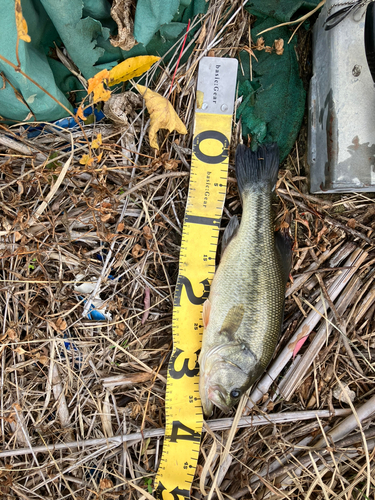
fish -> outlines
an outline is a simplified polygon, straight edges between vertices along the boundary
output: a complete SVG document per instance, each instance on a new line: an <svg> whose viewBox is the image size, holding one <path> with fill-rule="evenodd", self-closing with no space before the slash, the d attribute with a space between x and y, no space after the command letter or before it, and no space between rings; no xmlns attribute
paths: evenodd
<svg viewBox="0 0 375 500"><path fill-rule="evenodd" d="M291 266L292 248L289 230L275 231L271 205L279 170L279 151L276 143L261 145L255 152L241 143L236 150L235 163L238 188L242 204L241 224L236 216L232 217L223 234L221 258L213 278L208 298L203 305L203 334L201 351L198 360L200 369L199 389L204 415L211 416L215 405L225 412L229 411L266 369L274 354L282 326L284 313L285 291Z"/></svg>

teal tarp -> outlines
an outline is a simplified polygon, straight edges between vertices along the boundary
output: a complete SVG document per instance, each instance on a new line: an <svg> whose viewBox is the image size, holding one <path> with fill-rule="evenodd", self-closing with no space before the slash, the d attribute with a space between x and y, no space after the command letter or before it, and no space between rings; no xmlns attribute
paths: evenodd
<svg viewBox="0 0 375 500"><path fill-rule="evenodd" d="M176 41L186 27L188 19L197 14L205 12L208 4L202 0L138 0L134 29L138 43L132 50L125 52L110 43L110 36L117 34L117 26L110 16L110 3L106 0L23 0L22 5L23 14L27 22L31 43L19 41L19 54L21 69L67 108L74 109L68 100L70 91L83 89L79 82L56 57L55 46L64 46L75 65L87 80L103 68L109 69L128 57L146 54L163 55ZM67 115L66 111L35 85L10 67L7 63L0 61L0 70L4 76L2 88L0 92L0 114L3 119L9 121L39 120L48 121L56 120ZM14 0L2 0L2 14L0 18L0 54L16 65L16 44L15 5Z"/></svg>
<svg viewBox="0 0 375 500"><path fill-rule="evenodd" d="M109 69L128 57L147 54L163 56L185 32L188 20L206 11L208 4L205 0L138 0L134 19L134 36L138 43L130 50L126 52L112 46L109 38L117 34L117 26L110 16L110 1L104 0L23 0L22 7L31 39L30 43L19 41L19 55L22 70L68 109L74 109L68 98L76 95L78 103L85 94L77 78L70 73L56 56L56 47L64 46L78 70L87 80L103 68ZM298 133L304 113L305 91L299 76L295 51L296 37L288 44L291 32L290 28L285 26L271 31L264 35L266 45L272 46L275 40L281 37L284 41L284 55L256 51L257 60L252 60L252 81L250 81L249 54L245 51L238 52L241 63L238 75L239 94L244 99L237 112L237 119L241 118L244 138L249 137L254 148L258 143L274 141L278 142L282 159L286 157L293 145ZM0 70L3 76L3 84L0 90L0 115L4 120L17 122L27 120L52 121L66 116L67 112L35 85L4 62L0 60ZM253 39L262 30L303 14L317 5L318 0L250 0L245 7L257 19L252 28ZM16 65L16 33L14 7L14 0L3 0L0 21L0 54Z"/></svg>

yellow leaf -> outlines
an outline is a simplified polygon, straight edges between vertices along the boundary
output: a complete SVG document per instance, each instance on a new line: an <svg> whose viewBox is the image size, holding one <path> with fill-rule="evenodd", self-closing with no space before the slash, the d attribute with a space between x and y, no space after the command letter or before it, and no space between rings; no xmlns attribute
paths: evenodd
<svg viewBox="0 0 375 500"><path fill-rule="evenodd" d="M26 42L30 42L31 40L30 36L28 34L28 27L25 19L24 18L22 13L21 0L15 0L15 12L16 26L18 38Z"/></svg>
<svg viewBox="0 0 375 500"><path fill-rule="evenodd" d="M108 81L110 73L107 69L104 69L88 80L88 88L87 92L89 95L92 91L94 94L93 99L94 103L100 101L105 101L109 100L111 94L110 91L104 88L104 82Z"/></svg>
<svg viewBox="0 0 375 500"><path fill-rule="evenodd" d="M102 144L102 134L100 133L98 133L97 138L92 141L92 148L95 149L99 148Z"/></svg>
<svg viewBox="0 0 375 500"><path fill-rule="evenodd" d="M108 84L112 86L117 84L131 79L135 77L140 76L144 73L156 62L161 59L160 57L152 56L139 56L130 58L122 62L110 70L110 75L108 80Z"/></svg>
<svg viewBox="0 0 375 500"><path fill-rule="evenodd" d="M80 164L89 166L94 162L94 158L90 157L88 154L84 154L81 158L79 162Z"/></svg>
<svg viewBox="0 0 375 500"><path fill-rule="evenodd" d="M144 98L151 119L150 123L149 134L150 146L154 148L159 149L157 142L157 132L161 129L167 129L170 133L174 130L181 134L186 134L187 130L184 124L178 116L170 102L168 100L157 93L152 91L141 85L136 85L138 90Z"/></svg>

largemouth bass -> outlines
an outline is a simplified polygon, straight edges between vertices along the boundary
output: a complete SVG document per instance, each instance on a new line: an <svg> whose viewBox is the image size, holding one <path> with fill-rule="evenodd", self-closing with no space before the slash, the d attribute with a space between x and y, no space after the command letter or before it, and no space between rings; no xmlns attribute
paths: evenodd
<svg viewBox="0 0 375 500"><path fill-rule="evenodd" d="M221 260L213 279L209 296L203 306L203 320L204 328L202 348L199 359L200 369L200 393L204 414L211 415L214 404L226 412L236 403L242 395L266 369L274 353L282 325L286 283L288 279L291 262L291 239L279 231L275 233L271 210L271 197L277 180L279 165L279 156L277 144L262 146L254 152L242 144L236 149L236 175L243 208L241 223L233 216L223 235Z"/></svg>

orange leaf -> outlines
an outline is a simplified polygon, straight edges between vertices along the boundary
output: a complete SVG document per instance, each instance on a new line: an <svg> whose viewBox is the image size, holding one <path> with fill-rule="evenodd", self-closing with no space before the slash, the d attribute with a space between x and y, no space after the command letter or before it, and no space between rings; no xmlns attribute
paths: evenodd
<svg viewBox="0 0 375 500"><path fill-rule="evenodd" d="M92 78L91 77L88 81L88 91L87 89L88 94L92 92L95 88L97 86L103 83L104 80L108 80L110 74L108 70L104 69L98 73Z"/></svg>
<svg viewBox="0 0 375 500"><path fill-rule="evenodd" d="M89 166L94 162L94 158L90 157L88 154L84 154L81 158L79 162L80 164L84 165Z"/></svg>
<svg viewBox="0 0 375 500"><path fill-rule="evenodd" d="M81 120L85 121L84 111L82 107L79 107L76 114L76 117L81 119Z"/></svg>
<svg viewBox="0 0 375 500"><path fill-rule="evenodd" d="M104 82L108 81L110 74L108 70L104 69L88 80L88 88L87 92L89 95L92 91L94 94L94 102L105 101L109 100L111 94L110 91L104 88Z"/></svg>
<svg viewBox="0 0 375 500"><path fill-rule="evenodd" d="M21 0L15 0L15 15L17 34L18 38L26 42L30 42L31 40L30 36L28 34L28 27L25 19L24 18L22 13Z"/></svg>

